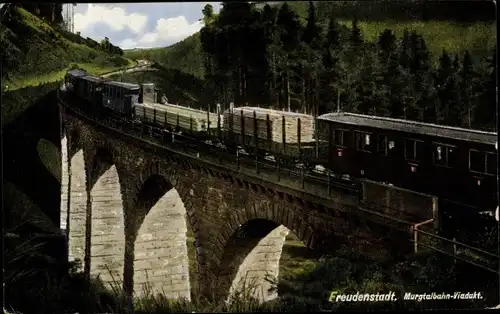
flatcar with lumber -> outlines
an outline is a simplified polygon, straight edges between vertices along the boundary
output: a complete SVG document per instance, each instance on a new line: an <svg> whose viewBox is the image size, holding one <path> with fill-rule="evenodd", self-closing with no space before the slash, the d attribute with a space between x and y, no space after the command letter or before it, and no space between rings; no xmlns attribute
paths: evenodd
<svg viewBox="0 0 500 314"><path fill-rule="evenodd" d="M246 150L255 153L271 154L294 159L309 160L313 158L316 145L314 134L314 117L310 115L293 112L282 111L256 107L239 107L226 110L224 113L224 125L227 142L233 145L240 145Z"/></svg>
<svg viewBox="0 0 500 314"><path fill-rule="evenodd" d="M216 114L211 114L206 111L170 104L148 103L138 103L134 108L134 118L144 123L153 125L156 127L162 127L169 130L187 133L193 136L199 137L203 135L216 134L218 124L217 122L218 118Z"/></svg>

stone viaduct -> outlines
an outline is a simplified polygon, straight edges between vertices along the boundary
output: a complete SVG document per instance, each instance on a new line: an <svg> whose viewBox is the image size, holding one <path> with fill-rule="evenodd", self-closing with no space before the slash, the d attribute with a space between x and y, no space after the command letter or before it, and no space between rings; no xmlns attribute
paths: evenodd
<svg viewBox="0 0 500 314"><path fill-rule="evenodd" d="M323 251L333 250L345 236L361 236L377 230L387 235L386 229L380 230L368 220L355 213L359 196L333 191L329 196L314 195L303 189L295 188L284 179L277 183L269 183L263 174L252 175L175 151L126 133L109 123L99 123L61 104L62 137L62 155L61 228L67 231L70 260L81 259L84 273L92 277L99 277L107 284L119 283L128 295L141 295L147 290L157 293L163 293L169 298L190 298L192 289L216 298L227 298L231 292L240 289L243 281L257 283L256 296L266 301L276 295L268 291L269 283L263 278L268 275L277 276L282 247L287 234L290 230L309 248ZM189 223L195 238L198 287L190 287L186 230Z"/></svg>

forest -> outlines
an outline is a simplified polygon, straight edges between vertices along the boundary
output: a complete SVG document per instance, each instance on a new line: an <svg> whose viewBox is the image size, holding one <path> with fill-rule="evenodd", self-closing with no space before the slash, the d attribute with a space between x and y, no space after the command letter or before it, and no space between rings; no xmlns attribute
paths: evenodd
<svg viewBox="0 0 500 314"><path fill-rule="evenodd" d="M257 8L251 3L224 2L220 12L216 15L211 5L206 5L203 11L203 27L200 32L205 84L204 97L213 103L260 106L319 114L338 110L400 118L477 129L491 129L495 127L496 47L485 47L491 50L489 58L477 57L467 50L461 54L442 50L438 62L434 62L424 37L415 31L406 30L399 38L392 29L384 29L373 42L365 39L357 18L353 18L351 28L338 22L338 17L331 15L324 24L319 22L317 3L309 2L305 22L301 24L300 17L286 2L278 6L266 4L263 8Z"/></svg>

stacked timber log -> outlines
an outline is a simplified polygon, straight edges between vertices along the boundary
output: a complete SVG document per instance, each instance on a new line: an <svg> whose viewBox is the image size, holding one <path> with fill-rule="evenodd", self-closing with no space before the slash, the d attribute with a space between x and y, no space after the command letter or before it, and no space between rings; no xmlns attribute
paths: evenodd
<svg viewBox="0 0 500 314"><path fill-rule="evenodd" d="M163 126L166 124L172 126L178 126L182 129L197 132L207 131L207 118L209 118L210 123L208 127L212 130L217 128L217 116L214 112L208 115L206 111L170 104L145 103L135 105L134 111L135 115L139 120Z"/></svg>
<svg viewBox="0 0 500 314"><path fill-rule="evenodd" d="M257 132L257 138L268 140L268 124L267 120L269 119L269 134L271 141L278 143L283 143L283 131L285 134L285 143L290 144L298 143L299 139L298 124L300 118L300 143L314 142L314 120L313 116L300 113L290 112L254 107L240 107L234 109L232 113L228 109L224 114L225 127L227 131L230 131L232 123L232 131L237 134L241 134L242 130L246 136L254 136L254 111L255 113ZM285 122L283 127L283 118ZM242 116L243 118L243 127L242 124Z"/></svg>

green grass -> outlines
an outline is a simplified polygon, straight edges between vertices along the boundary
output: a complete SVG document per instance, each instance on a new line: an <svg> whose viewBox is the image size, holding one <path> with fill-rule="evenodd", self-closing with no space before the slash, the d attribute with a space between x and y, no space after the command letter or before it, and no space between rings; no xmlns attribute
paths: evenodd
<svg viewBox="0 0 500 314"><path fill-rule="evenodd" d="M62 80L67 72L74 64L71 64L61 70L48 73L40 75L20 77L13 80L8 80L7 83L9 87L8 90L16 90L24 87L33 86L37 86L41 84L51 83ZM90 73L96 75L101 75L107 73L121 70L125 68L135 67L137 61L128 60L128 66L101 66L90 63L73 63L76 65L80 68L84 69Z"/></svg>
<svg viewBox="0 0 500 314"><path fill-rule="evenodd" d="M406 21L402 22L398 21L387 21L381 22L369 21L361 21L359 25L363 33L365 39L372 42L376 40L383 30L387 28L392 30L399 39L405 30L414 31L423 36L428 46L430 52L434 60L437 60L441 55L443 49L453 53L458 53L461 57L466 50L469 50L473 56L484 57L489 56L491 50L496 44L495 24L480 23L465 25L456 24L444 21ZM340 23L350 27L352 22L343 20Z"/></svg>
<svg viewBox="0 0 500 314"><path fill-rule="evenodd" d="M295 277L312 271L317 266L319 262L317 258L311 256L307 250L306 246L293 234L289 234L283 246L283 249L280 261L279 277L286 278L291 276Z"/></svg>
<svg viewBox="0 0 500 314"><path fill-rule="evenodd" d="M4 67L2 73L2 91L9 90L14 90L30 86L37 86L43 84L55 82L62 79L66 71L73 65L77 65L96 75L119 70L123 68L135 66L135 62L119 55L114 55L102 50L98 43L89 38L85 39L78 35L70 33L48 23L23 9L10 7L0 27L0 46L6 51L2 57Z"/></svg>

